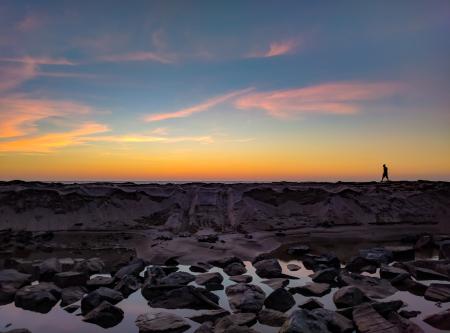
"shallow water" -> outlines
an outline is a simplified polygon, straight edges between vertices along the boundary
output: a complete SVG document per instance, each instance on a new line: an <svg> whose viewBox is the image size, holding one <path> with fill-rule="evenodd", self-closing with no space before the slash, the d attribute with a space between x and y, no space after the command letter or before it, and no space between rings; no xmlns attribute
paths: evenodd
<svg viewBox="0 0 450 333"><path fill-rule="evenodd" d="M62 309L57 303L47 315L14 307L14 302L0 307L0 331L18 328L28 328L34 333L64 333L87 332L91 333L104 332L105 329L93 324L83 322L80 309L71 314ZM124 318L120 324L106 330L111 333L138 332L138 328L135 325L135 320L139 314L150 312L170 312L186 317L196 313L196 310L181 309L173 310L152 308L147 304L147 300L141 295L142 291L138 290L116 305L124 311ZM409 319L423 328L425 332L441 332L421 321L427 315L441 311L450 306L446 302L440 308L433 302L427 301L422 297L416 296L407 292L400 291L382 301L399 299L407 303L405 310L418 310L422 312L418 317ZM301 261L284 258L280 262L284 273L299 278L289 280L288 287L300 286L312 281L309 277L312 271L305 269ZM265 280L255 275L255 270L250 262L244 262L248 271L246 274L253 277L252 283L260 286L268 296L272 292L272 288L261 282ZM318 299L327 309L336 310L332 297L337 288L333 288L331 292L322 297L311 297ZM219 305L225 309L230 310L227 297L224 289L212 292L220 297ZM271 327L257 323L252 326L256 331L271 333L279 331L279 327ZM220 272L224 278L223 284L225 288L234 283L222 269L214 267L209 272ZM287 313L294 311L298 305L310 298L296 293L294 297L296 304ZM286 266L290 263L298 264L302 269L294 272L289 271ZM187 319L192 328L185 332L191 333L201 325ZM189 265L179 265L179 270L188 272L197 275L189 270ZM426 285L434 281L420 281ZM193 281L190 285L197 285ZM7 329L5 327L10 324Z"/></svg>

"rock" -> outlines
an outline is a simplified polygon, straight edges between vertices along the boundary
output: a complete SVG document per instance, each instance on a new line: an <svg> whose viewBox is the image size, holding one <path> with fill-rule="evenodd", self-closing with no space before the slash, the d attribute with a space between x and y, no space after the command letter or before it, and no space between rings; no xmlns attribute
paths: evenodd
<svg viewBox="0 0 450 333"><path fill-rule="evenodd" d="M282 275L282 269L277 259L267 259L256 262L254 265L256 272L257 275L263 278L272 278L281 277Z"/></svg>
<svg viewBox="0 0 450 333"><path fill-rule="evenodd" d="M229 279L234 282L239 283L248 283L252 281L252 276L248 275L238 275L236 276L231 276Z"/></svg>
<svg viewBox="0 0 450 333"><path fill-rule="evenodd" d="M226 289L226 294L228 297L230 305L233 311L248 312L252 312L256 313L260 311L264 304L265 294L263 290L258 286L250 284L239 283L239 284L228 286Z"/></svg>
<svg viewBox="0 0 450 333"><path fill-rule="evenodd" d="M58 259L61 266L62 271L64 272L73 270L75 263L74 259L70 258L61 258L59 259Z"/></svg>
<svg viewBox="0 0 450 333"><path fill-rule="evenodd" d="M229 275L229 276L233 276L245 274L247 271L246 267L241 263L239 262L234 262L228 265L223 269L225 273Z"/></svg>
<svg viewBox="0 0 450 333"><path fill-rule="evenodd" d="M313 281L319 283L333 283L337 282L337 279L339 275L339 273L336 269L332 268L326 268L328 269L320 270L316 272L310 276Z"/></svg>
<svg viewBox="0 0 450 333"><path fill-rule="evenodd" d="M429 316L423 319L423 321L435 328L443 330L450 330L450 309L446 309L446 310L440 312Z"/></svg>
<svg viewBox="0 0 450 333"><path fill-rule="evenodd" d="M92 291L81 300L81 309L83 314L86 314L98 306L104 301L106 301L112 304L116 304L124 299L122 294L118 291L105 287L101 287L96 290Z"/></svg>
<svg viewBox="0 0 450 333"><path fill-rule="evenodd" d="M259 253L252 261L252 265L254 265L258 262L264 260L270 259L274 259L275 258L272 254L268 253Z"/></svg>
<svg viewBox="0 0 450 333"><path fill-rule="evenodd" d="M309 252L310 251L310 247L306 245L299 245L297 246L293 246L288 248L287 253L292 256L300 256L305 254Z"/></svg>
<svg viewBox="0 0 450 333"><path fill-rule="evenodd" d="M444 284L432 283L426 290L425 294L424 295L425 299L432 301L444 303L445 302L449 302L450 300L450 284Z"/></svg>
<svg viewBox="0 0 450 333"><path fill-rule="evenodd" d="M110 277L101 276L97 276L92 278L86 282L86 285L88 289L92 290L96 289L100 287L112 287L114 283L114 279Z"/></svg>
<svg viewBox="0 0 450 333"><path fill-rule="evenodd" d="M209 271L213 266L207 263L200 262L198 263L189 267L190 271L195 272L203 273Z"/></svg>
<svg viewBox="0 0 450 333"><path fill-rule="evenodd" d="M394 257L392 252L381 247L374 247L376 248L367 249L363 249L359 251L359 255L364 258L373 261L377 262L379 264L388 264L393 261Z"/></svg>
<svg viewBox="0 0 450 333"><path fill-rule="evenodd" d="M445 281L449 280L448 276L445 275L437 272L431 269L424 268L420 267L415 267L414 271L412 273L414 277L418 280L445 280Z"/></svg>
<svg viewBox="0 0 450 333"><path fill-rule="evenodd" d="M295 287L289 289L290 292L294 294L297 293L301 294L305 296L315 296L319 297L323 296L327 294L331 291L331 288L329 284L323 283L308 283L303 286Z"/></svg>
<svg viewBox="0 0 450 333"><path fill-rule="evenodd" d="M18 290L16 294L14 299L16 307L19 307L24 309L41 313L48 313L51 309L58 301L61 296L61 290L57 286L52 283L46 283L44 282L36 285L26 286Z"/></svg>
<svg viewBox="0 0 450 333"><path fill-rule="evenodd" d="M301 267L295 264L288 264L287 267L290 271L297 271L301 269Z"/></svg>
<svg viewBox="0 0 450 333"><path fill-rule="evenodd" d="M84 295L87 291L84 287L78 286L74 286L63 289L61 293L61 301L60 306L63 307L74 303L79 301Z"/></svg>
<svg viewBox="0 0 450 333"><path fill-rule="evenodd" d="M397 292L397 289L393 287L389 281L384 279L379 279L375 277L364 276L356 274L350 273L345 274L341 274L341 279L345 284L359 288L367 297L371 298L380 299L385 298L392 295Z"/></svg>
<svg viewBox="0 0 450 333"><path fill-rule="evenodd" d="M317 270L328 268L334 268L338 270L340 269L340 261L337 257L337 256L332 253L327 253L329 254L317 255L306 255L303 259L303 265L308 269L316 271Z"/></svg>
<svg viewBox="0 0 450 333"><path fill-rule="evenodd" d="M178 262L177 257L171 257L167 259L164 264L166 266L178 266L179 264L179 260Z"/></svg>
<svg viewBox="0 0 450 333"><path fill-rule="evenodd" d="M114 278L119 280L124 278L124 277L129 275L138 276L144 269L146 265L145 261L141 259L135 259L134 261L127 265L121 268L114 274Z"/></svg>
<svg viewBox="0 0 450 333"><path fill-rule="evenodd" d="M386 333L400 333L396 326L385 319L379 314L373 308L370 304L363 304L358 306L353 309L353 320L358 328L358 332L363 333L377 333L381 332Z"/></svg>
<svg viewBox="0 0 450 333"><path fill-rule="evenodd" d="M272 279L260 281L263 283L269 286L273 289L283 288L289 284L289 280L284 278L274 278Z"/></svg>
<svg viewBox="0 0 450 333"><path fill-rule="evenodd" d="M276 289L265 299L264 304L266 308L273 309L278 311L285 312L295 305L295 301L291 293L290 293L286 290L283 288L280 288Z"/></svg>
<svg viewBox="0 0 450 333"><path fill-rule="evenodd" d="M18 289L13 286L14 285L6 284L0 284L0 305L4 305L10 303L14 300L15 295Z"/></svg>
<svg viewBox="0 0 450 333"><path fill-rule="evenodd" d="M147 279L148 282L152 284L157 284L163 278L167 276L166 272L164 271L162 267L158 266L150 266L152 267L148 267L145 272L144 275Z"/></svg>
<svg viewBox="0 0 450 333"><path fill-rule="evenodd" d="M380 276L381 278L390 280L397 277L402 274L405 276L409 276L410 274L406 271L400 268L392 266L381 265L380 272Z"/></svg>
<svg viewBox="0 0 450 333"><path fill-rule="evenodd" d="M448 240L440 242L439 247L439 254L440 258L447 259L449 260L450 258L450 240Z"/></svg>
<svg viewBox="0 0 450 333"><path fill-rule="evenodd" d="M105 263L99 258L89 258L91 259L87 259L75 264L74 271L84 272L85 273L89 275L96 274L103 272L105 268Z"/></svg>
<svg viewBox="0 0 450 333"><path fill-rule="evenodd" d="M303 303L298 306L300 308L308 310L311 310L324 307L322 303L316 299L310 298Z"/></svg>
<svg viewBox="0 0 450 333"><path fill-rule="evenodd" d="M261 324L274 327L278 327L282 326L285 321L286 321L287 317L284 313L275 310L269 309L262 309L258 314L258 320Z"/></svg>
<svg viewBox="0 0 450 333"><path fill-rule="evenodd" d="M244 264L242 260L240 258L233 256L228 256L230 257L220 258L222 259L213 260L209 261L210 264L217 267L222 268L224 268L230 264L236 262L243 264Z"/></svg>
<svg viewBox="0 0 450 333"><path fill-rule="evenodd" d="M200 323L209 322L214 322L218 319L229 315L230 314L227 310L221 309L217 309L215 310L206 310L199 313L197 313L189 317L188 318L193 321Z"/></svg>
<svg viewBox="0 0 450 333"><path fill-rule="evenodd" d="M33 275L33 277L37 278L36 274L35 269L35 265L39 263L39 262L17 258L6 258L4 262L4 267L7 268L12 268L22 273L29 274Z"/></svg>
<svg viewBox="0 0 450 333"><path fill-rule="evenodd" d="M161 312L155 313L148 313L139 315L136 320L136 325L139 329L139 333L180 333L185 331L190 328L190 324L183 318L179 316L174 314Z"/></svg>
<svg viewBox="0 0 450 333"><path fill-rule="evenodd" d="M385 249L393 254L393 259L398 261L413 260L415 257L415 250L413 246L409 246L403 245L401 246L386 246Z"/></svg>
<svg viewBox="0 0 450 333"><path fill-rule="evenodd" d="M399 333L425 333L418 325L406 319L401 317L400 315L395 312L392 312L388 314L387 318L390 323L394 324L396 328L397 328Z"/></svg>
<svg viewBox="0 0 450 333"><path fill-rule="evenodd" d="M235 313L222 318L217 321L215 327L215 332L225 331L228 327L232 325L243 326L250 326L256 323L257 316L253 313Z"/></svg>
<svg viewBox="0 0 450 333"><path fill-rule="evenodd" d="M217 234L204 234L206 235L201 235L197 236L197 240L198 242L215 243L219 240L219 238Z"/></svg>
<svg viewBox="0 0 450 333"><path fill-rule="evenodd" d="M166 276L161 279L160 280L160 284L167 285L186 285L195 280L195 275L185 272L173 272Z"/></svg>
<svg viewBox="0 0 450 333"><path fill-rule="evenodd" d="M200 285L217 284L221 284L223 281L223 276L218 272L213 272L211 273L206 273L200 274L195 277L195 282Z"/></svg>
<svg viewBox="0 0 450 333"><path fill-rule="evenodd" d="M67 306L66 306L63 308L66 312L71 313L72 313L78 310L81 307L77 304L71 304Z"/></svg>
<svg viewBox="0 0 450 333"><path fill-rule="evenodd" d="M84 317L83 321L95 324L103 328L109 328L117 325L123 320L124 314L123 310L117 307L106 301L103 301L102 303L92 310L86 315Z"/></svg>
<svg viewBox="0 0 450 333"><path fill-rule="evenodd" d="M219 297L203 288L196 288L192 286L155 286L153 290L149 287L146 287L142 292L145 298L149 299L149 305L154 308L177 309L177 308L200 309L221 309L218 305Z"/></svg>
<svg viewBox="0 0 450 333"><path fill-rule="evenodd" d="M430 235L422 235L416 242L414 248L417 249L421 249L434 246L433 245L433 237Z"/></svg>
<svg viewBox="0 0 450 333"><path fill-rule="evenodd" d="M327 327L331 332L336 333L350 333L354 332L354 326L352 321L336 312L327 309L321 308L316 308L310 312L317 318L319 318L326 323Z"/></svg>
<svg viewBox="0 0 450 333"><path fill-rule="evenodd" d="M120 280L114 288L116 290L120 292L127 297L136 291L141 288L141 283L137 276L131 275L126 275Z"/></svg>
<svg viewBox="0 0 450 333"><path fill-rule="evenodd" d="M20 288L31 283L32 281L32 276L31 274L27 274L21 273L14 269L6 269L0 271L0 285L7 285L11 286L15 288Z"/></svg>
<svg viewBox="0 0 450 333"><path fill-rule="evenodd" d="M69 272L63 272L55 274L53 280L57 286L61 287L59 288L64 288L72 286L78 286L85 285L88 279L88 277L85 273L79 272L67 271Z"/></svg>
<svg viewBox="0 0 450 333"><path fill-rule="evenodd" d="M345 267L346 270L350 272L359 273L364 272L375 273L377 268L379 265L378 261L368 259L360 256L356 256L358 257L353 257L347 264Z"/></svg>
<svg viewBox="0 0 450 333"><path fill-rule="evenodd" d="M399 312L399 316L400 315L403 317L408 319L411 318L417 317L421 312L419 311L411 311L403 310Z"/></svg>
<svg viewBox="0 0 450 333"><path fill-rule="evenodd" d="M62 268L60 263L58 259L56 258L50 258L43 261L43 262L38 265L39 279L41 281L52 281L55 274L62 272Z"/></svg>
<svg viewBox="0 0 450 333"><path fill-rule="evenodd" d="M368 300L366 296L359 288L352 286L347 286L341 288L335 292L333 296L333 300L337 308L353 307L363 303Z"/></svg>
<svg viewBox="0 0 450 333"><path fill-rule="evenodd" d="M14 329L3 332L4 333L30 333L32 332L27 329L21 328L19 329Z"/></svg>
<svg viewBox="0 0 450 333"><path fill-rule="evenodd" d="M392 285L396 287L398 289L402 291L407 291L417 296L424 296L425 293L428 287L425 285L415 281L408 277L400 279L394 278L396 279L391 280Z"/></svg>
<svg viewBox="0 0 450 333"><path fill-rule="evenodd" d="M330 333L325 322L308 310L300 309L292 312L291 314L282 326L279 331L279 333Z"/></svg>
<svg viewBox="0 0 450 333"><path fill-rule="evenodd" d="M393 300L395 301L377 302L371 302L370 304L374 309L376 311L382 316L385 317L391 312L396 312L404 305L403 301L399 300Z"/></svg>
<svg viewBox="0 0 450 333"><path fill-rule="evenodd" d="M197 328L194 332L195 333L213 333L213 323L211 322L205 322Z"/></svg>

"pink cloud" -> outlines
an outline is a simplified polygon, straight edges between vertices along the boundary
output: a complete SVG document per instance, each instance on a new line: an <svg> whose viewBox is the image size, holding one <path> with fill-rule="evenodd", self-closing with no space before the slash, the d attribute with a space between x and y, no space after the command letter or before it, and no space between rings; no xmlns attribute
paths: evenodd
<svg viewBox="0 0 450 333"><path fill-rule="evenodd" d="M18 22L16 26L19 31L26 32L32 31L38 28L44 24L44 21L42 17L35 14L28 14L30 15L26 15L23 19Z"/></svg>
<svg viewBox="0 0 450 333"><path fill-rule="evenodd" d="M397 83L384 82L380 83L348 82L340 82L338 83L331 83L301 88L248 94L237 99L235 103L236 107L240 109L260 109L265 111L273 117L284 118L299 114L352 114L361 110L361 103L388 97L398 93L402 86Z"/></svg>
<svg viewBox="0 0 450 333"><path fill-rule="evenodd" d="M0 97L0 138L9 138L33 134L38 128L37 122L54 117L71 118L73 123L73 117L87 114L92 112L92 108L82 104L69 101L59 101L44 99L31 98L25 95L12 95Z"/></svg>
<svg viewBox="0 0 450 333"><path fill-rule="evenodd" d="M166 64L174 63L176 58L172 55L156 52L135 52L133 53L119 54L113 55L109 55L101 56L99 59L103 61L110 62L124 62L145 61L151 61L158 62Z"/></svg>
<svg viewBox="0 0 450 333"><path fill-rule="evenodd" d="M37 74L37 65L30 63L2 64L0 62L0 78L1 76L0 85L0 92L8 91L19 86L24 82L34 78Z"/></svg>
<svg viewBox="0 0 450 333"><path fill-rule="evenodd" d="M214 107L231 99L235 98L252 90L252 87L247 89L241 90L236 91L209 99L199 104L173 112L154 114L149 115L144 118L145 121L149 122L165 120L167 119L182 118L190 116L193 114L203 112L208 110Z"/></svg>
<svg viewBox="0 0 450 333"><path fill-rule="evenodd" d="M25 57L12 57L8 58L6 57L0 58L1 63L2 62L6 62L21 63L37 65L75 65L75 63L63 58L40 57L27 56L23 56Z"/></svg>
<svg viewBox="0 0 450 333"><path fill-rule="evenodd" d="M62 148L68 146L83 144L89 141L85 138L90 135L101 133L108 131L110 129L105 125L92 122L84 123L72 130L64 132L50 133L28 137L11 141L0 141L0 152L16 152L39 153L48 153L52 152L56 149Z"/></svg>
<svg viewBox="0 0 450 333"><path fill-rule="evenodd" d="M260 51L252 53L247 57L251 58L264 58L275 57L294 53L298 48L299 44L299 40L295 39L288 40L270 43L268 50L264 51Z"/></svg>

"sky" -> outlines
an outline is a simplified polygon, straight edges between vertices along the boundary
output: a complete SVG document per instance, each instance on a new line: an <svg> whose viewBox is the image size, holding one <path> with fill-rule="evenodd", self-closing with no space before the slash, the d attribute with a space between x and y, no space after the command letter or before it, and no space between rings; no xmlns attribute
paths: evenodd
<svg viewBox="0 0 450 333"><path fill-rule="evenodd" d="M112 180L169 181L353 181L380 180L384 162L393 180L450 180L450 1L236 1L60 1L2 0L0 4L0 179L64 181Z"/></svg>

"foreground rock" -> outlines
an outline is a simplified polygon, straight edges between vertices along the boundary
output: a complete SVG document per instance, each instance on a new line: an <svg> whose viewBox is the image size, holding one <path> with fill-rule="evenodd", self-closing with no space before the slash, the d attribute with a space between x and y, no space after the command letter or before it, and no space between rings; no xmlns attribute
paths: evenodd
<svg viewBox="0 0 450 333"><path fill-rule="evenodd" d="M190 320L200 323L209 322L214 322L218 319L229 315L230 313L227 311L223 309L218 309L216 310L208 310L197 313L189 317Z"/></svg>
<svg viewBox="0 0 450 333"><path fill-rule="evenodd" d="M173 309L182 308L202 310L215 309L221 309L218 305L219 300L218 296L203 288L198 288L191 286L146 286L142 291L144 297L149 300L149 304L151 307L158 308Z"/></svg>
<svg viewBox="0 0 450 333"><path fill-rule="evenodd" d="M432 283L426 290L425 294L424 295L425 299L437 302L442 302L442 303L450 301L450 284L444 284Z"/></svg>
<svg viewBox="0 0 450 333"><path fill-rule="evenodd" d="M287 317L284 313L275 310L269 309L262 309L258 314L258 321L262 324L274 327L278 327L282 326L285 321L286 321Z"/></svg>
<svg viewBox="0 0 450 333"><path fill-rule="evenodd" d="M82 298L87 291L84 287L78 286L74 286L76 287L71 287L65 288L62 290L61 297L61 302L60 306L63 307L74 303L82 299Z"/></svg>
<svg viewBox="0 0 450 333"><path fill-rule="evenodd" d="M263 283L269 286L273 289L283 288L289 284L289 280L284 278L272 278L274 279L270 279L261 281Z"/></svg>
<svg viewBox="0 0 450 333"><path fill-rule="evenodd" d="M253 277L249 275L238 275L236 276L232 276L231 275L230 280L237 283L248 283L252 281Z"/></svg>
<svg viewBox="0 0 450 333"><path fill-rule="evenodd" d="M319 297L323 296L327 294L331 291L331 287L329 284L323 283L308 283L303 286L295 287L289 289L290 292L294 294L297 293L301 294L305 296L315 296Z"/></svg>
<svg viewBox="0 0 450 333"><path fill-rule="evenodd" d="M284 312L288 311L291 307L295 305L295 301L292 295L288 291L283 288L280 288L276 289L265 299L264 304L267 308L279 311Z"/></svg>
<svg viewBox="0 0 450 333"><path fill-rule="evenodd" d="M356 274L348 273L346 274L342 274L341 278L344 283L358 288L368 297L372 298L379 299L385 298L392 295L397 292L397 289L393 287L389 281L384 279L379 279L375 277L364 276Z"/></svg>
<svg viewBox="0 0 450 333"><path fill-rule="evenodd" d="M264 304L265 294L263 290L258 286L251 284L238 283L240 284L233 285L226 288L226 294L228 297L230 305L233 311L248 312L252 312L256 313L260 311Z"/></svg>
<svg viewBox="0 0 450 333"><path fill-rule="evenodd" d="M27 274L21 273L14 269L6 269L0 271L0 285L9 285L17 289L29 284L32 282L32 276L31 274Z"/></svg>
<svg viewBox="0 0 450 333"><path fill-rule="evenodd" d="M298 333L302 332L309 333L331 333L328 328L324 320L316 316L310 311L301 309L293 311L280 329L279 333Z"/></svg>
<svg viewBox="0 0 450 333"><path fill-rule="evenodd" d="M256 262L254 265L256 272L257 275L263 278L272 278L281 277L282 275L282 269L277 259L267 259Z"/></svg>
<svg viewBox="0 0 450 333"><path fill-rule="evenodd" d="M195 282L200 285L214 285L221 284L223 281L223 277L220 273L216 272L211 272L213 273L206 273L200 274L195 277Z"/></svg>
<svg viewBox="0 0 450 333"><path fill-rule="evenodd" d="M245 274L247 271L247 270L243 264L239 262L234 262L228 265L223 269L226 274L230 276L233 276Z"/></svg>
<svg viewBox="0 0 450 333"><path fill-rule="evenodd" d="M334 333L352 333L354 330L354 325L352 321L337 312L322 308L318 308L311 311L311 312L315 317L320 319L325 322L329 330Z"/></svg>
<svg viewBox="0 0 450 333"><path fill-rule="evenodd" d="M434 327L435 328L443 330L449 330L450 328L450 309L447 309L443 311L429 316L425 318L424 317L424 322Z"/></svg>
<svg viewBox="0 0 450 333"><path fill-rule="evenodd" d="M124 299L122 294L115 290L106 287L102 287L93 291L84 297L81 302L81 309L83 314L86 314L98 306L104 301L106 301L112 304L116 304Z"/></svg>
<svg viewBox="0 0 450 333"><path fill-rule="evenodd" d="M51 309L57 303L61 296L61 290L57 286L52 283L46 283L44 282L36 285L26 286L17 291L15 298L15 306L28 310L43 313L48 313Z"/></svg>
<svg viewBox="0 0 450 333"><path fill-rule="evenodd" d="M63 272L55 274L53 280L58 287L63 288L74 286L80 286L85 285L88 279L88 277L86 273L80 272L69 271L67 272Z"/></svg>
<svg viewBox="0 0 450 333"><path fill-rule="evenodd" d="M340 308L353 307L363 303L369 299L366 296L359 288L352 286L347 286L339 289L333 296L333 302L335 303L336 307Z"/></svg>
<svg viewBox="0 0 450 333"><path fill-rule="evenodd" d="M354 308L353 313L353 319L360 333L375 333L379 332L388 333L400 333L397 327L382 317L371 305L367 304L363 304Z"/></svg>
<svg viewBox="0 0 450 333"><path fill-rule="evenodd" d="M119 308L104 300L101 304L92 310L82 319L86 322L93 323L104 328L109 328L118 325L122 320L124 316L124 312Z"/></svg>
<svg viewBox="0 0 450 333"><path fill-rule="evenodd" d="M168 275L160 280L160 284L167 285L186 285L195 280L196 279L195 275L185 272L173 272Z"/></svg>
<svg viewBox="0 0 450 333"><path fill-rule="evenodd" d="M152 313L142 314L138 316L135 323L138 328L140 333L180 333L185 331L190 328L190 324L183 318L177 315L169 313L160 312L156 313Z"/></svg>

